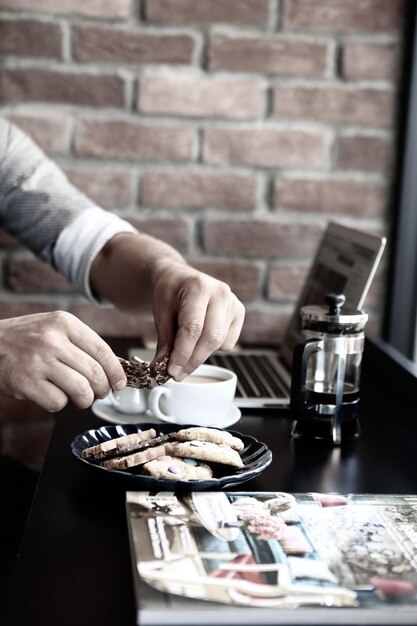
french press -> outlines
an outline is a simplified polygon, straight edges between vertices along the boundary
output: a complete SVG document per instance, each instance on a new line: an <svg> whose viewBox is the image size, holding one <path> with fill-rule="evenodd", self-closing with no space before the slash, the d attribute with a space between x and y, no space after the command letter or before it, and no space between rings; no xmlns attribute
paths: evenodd
<svg viewBox="0 0 417 626"><path fill-rule="evenodd" d="M339 446L344 438L359 437L358 411L360 392L360 373L362 356L364 345L364 328L369 316L362 310L342 310L346 297L341 294L329 294L324 298L327 306L313 305L305 306L301 310L303 341L296 346L293 359L291 391L291 409L297 418L292 431L293 437L310 437L328 440Z"/></svg>

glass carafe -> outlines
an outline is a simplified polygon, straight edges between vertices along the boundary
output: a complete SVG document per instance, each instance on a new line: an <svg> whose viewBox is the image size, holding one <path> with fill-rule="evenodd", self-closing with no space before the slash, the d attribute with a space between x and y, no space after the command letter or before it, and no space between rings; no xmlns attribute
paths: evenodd
<svg viewBox="0 0 417 626"><path fill-rule="evenodd" d="M360 393L360 377L362 356L364 345L364 329L368 316L364 311L341 311L346 298L342 295L329 294L325 299L326 306L306 306L301 309L302 325L302 342L296 346L293 360L291 394L291 408L297 420L293 430L293 436L311 436L324 439L328 439L337 445L341 444L343 436L358 436L357 416Z"/></svg>

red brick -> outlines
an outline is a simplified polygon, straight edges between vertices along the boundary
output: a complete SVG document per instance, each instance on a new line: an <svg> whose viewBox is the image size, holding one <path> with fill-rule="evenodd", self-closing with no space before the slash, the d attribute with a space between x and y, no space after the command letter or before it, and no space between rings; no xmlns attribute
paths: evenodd
<svg viewBox="0 0 417 626"><path fill-rule="evenodd" d="M393 124L395 97L392 91L382 89L346 88L335 88L329 87L315 88L278 86L274 92L274 105L273 116L281 118L301 119L327 122L387 127Z"/></svg>
<svg viewBox="0 0 417 626"><path fill-rule="evenodd" d="M38 69L23 69L3 70L3 95L5 102L15 102L40 101L98 107L124 107L124 84L123 80L115 76L86 74Z"/></svg>
<svg viewBox="0 0 417 626"><path fill-rule="evenodd" d="M399 76L399 51L398 44L394 43L376 43L354 42L346 42L342 48L341 65L341 74L343 78L350 80L397 80Z"/></svg>
<svg viewBox="0 0 417 626"><path fill-rule="evenodd" d="M281 265L271 267L268 272L267 283L267 298L272 301L291 302L295 302L298 298L305 281L308 271L308 267L304 266Z"/></svg>
<svg viewBox="0 0 417 626"><path fill-rule="evenodd" d="M283 336L289 320L289 313L274 309L258 307L254 309L247 309L244 323L239 342L240 344L249 346L253 345L278 346L282 343Z"/></svg>
<svg viewBox="0 0 417 626"><path fill-rule="evenodd" d="M211 276L228 284L237 297L244 301L249 301L256 298L258 289L259 273L259 268L252 264L237 262L233 263L220 261L190 260L191 265L197 269Z"/></svg>
<svg viewBox="0 0 417 626"><path fill-rule="evenodd" d="M269 73L276 73L281 75L311 77L324 77L326 71L328 48L327 44L294 38L271 36L262 38L258 37L237 37L215 36L211 39L208 52L209 68L213 70L224 70Z"/></svg>
<svg viewBox="0 0 417 626"><path fill-rule="evenodd" d="M49 23L27 20L8 20L0 19L0 55L10 55L22 57L37 57L54 58L59 59L61 56L62 38L61 31L58 25Z"/></svg>
<svg viewBox="0 0 417 626"><path fill-rule="evenodd" d="M18 126L25 132L46 152L50 154L62 154L68 151L71 125L71 120L69 116L56 114L57 113L39 114L32 113L28 114L14 113L6 116L9 120Z"/></svg>
<svg viewBox="0 0 417 626"><path fill-rule="evenodd" d="M259 79L226 79L201 76L195 77L181 73L171 74L144 74L140 80L138 98L138 109L141 113L162 114L173 116L226 118L227 119L255 119L263 115L265 104L265 94L263 84Z"/></svg>
<svg viewBox="0 0 417 626"><path fill-rule="evenodd" d="M348 180L321 180L287 179L283 178L276 180L274 192L274 209L278 210L308 212L315 213L343 214L351 216L377 218L383 214L387 200L387 190L385 185L379 183Z"/></svg>
<svg viewBox="0 0 417 626"><path fill-rule="evenodd" d="M114 337L134 337L149 340L155 339L156 335L153 318L149 316L127 315L113 308L100 308L87 304L76 303L70 307L70 312L76 316L99 334L103 336Z"/></svg>
<svg viewBox="0 0 417 626"><path fill-rule="evenodd" d="M129 218L129 222L140 231L146 234L164 241L168 243L178 250L183 253L188 252L190 235L188 222L180 217L173 219L164 218L148 218L140 219Z"/></svg>
<svg viewBox="0 0 417 626"><path fill-rule="evenodd" d="M147 20L161 23L174 24L186 24L195 23L208 24L223 23L251 27L265 28L268 20L268 0L222 0L145 0L145 14Z"/></svg>
<svg viewBox="0 0 417 626"><path fill-rule="evenodd" d="M107 167L99 169L83 165L78 167L66 167L64 170L70 181L96 203L105 208L124 208L130 206L133 201L133 184L131 172L127 169L113 168Z"/></svg>
<svg viewBox="0 0 417 626"><path fill-rule="evenodd" d="M265 127L261 129L228 129L214 128L205 130L203 138L203 161L219 165L247 165L245 166L321 169L325 164L325 143L321 132L316 132L269 128Z"/></svg>
<svg viewBox="0 0 417 626"><path fill-rule="evenodd" d="M221 174L168 171L153 171L144 173L142 181L142 204L149 206L180 208L224 208L246 210L250 210L254 208L256 201L256 180L252 175L242 176L227 174Z"/></svg>
<svg viewBox="0 0 417 626"><path fill-rule="evenodd" d="M74 293L74 287L68 283L64 277L55 271L47 264L33 258L12 258L9 262L8 266L7 279L8 285L13 291L21 293Z"/></svg>
<svg viewBox="0 0 417 626"><path fill-rule="evenodd" d="M402 0L364 0L358 1L335 0L289 0L285 3L284 28L290 30L333 31L347 32L352 31L365 31L376 32L398 30L402 22L402 12L403 4Z"/></svg>
<svg viewBox="0 0 417 626"><path fill-rule="evenodd" d="M74 56L77 60L85 62L100 61L115 63L121 62L128 63L153 63L188 64L192 62L194 43L193 39L188 35L152 34L115 29L90 27L80 27L75 30L74 37Z"/></svg>
<svg viewBox="0 0 417 626"><path fill-rule="evenodd" d="M87 2L84 0L53 0L0 0L0 9L6 9L58 14L76 14L84 16L107 18L127 18L130 14L130 0L96 0Z"/></svg>
<svg viewBox="0 0 417 626"><path fill-rule="evenodd" d="M75 145L76 150L79 155L105 159L111 158L120 159L129 159L145 161L155 161L170 160L177 161L192 159L193 133L192 128L165 126L150 126L121 120L103 121L90 120L85 119L77 131Z"/></svg>
<svg viewBox="0 0 417 626"><path fill-rule="evenodd" d="M388 140L380 137L353 135L341 135L336 139L335 146L335 164L337 168L348 170L354 170L377 171L385 172L391 161L392 155L392 146Z"/></svg>
<svg viewBox="0 0 417 626"><path fill-rule="evenodd" d="M287 224L269 221L253 220L238 221L224 220L212 221L203 224L203 236L204 250L209 253L223 254L231 256L244 255L248 258L258 257L263 258L309 258L316 249L320 234L320 229L312 224L297 224L293 223Z"/></svg>

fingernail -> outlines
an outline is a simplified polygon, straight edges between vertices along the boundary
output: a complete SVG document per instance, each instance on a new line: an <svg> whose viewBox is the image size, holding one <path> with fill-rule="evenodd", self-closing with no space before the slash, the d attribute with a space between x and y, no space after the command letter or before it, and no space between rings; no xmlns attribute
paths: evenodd
<svg viewBox="0 0 417 626"><path fill-rule="evenodd" d="M124 389L126 387L126 383L127 383L126 379L120 379L113 387L113 389L117 391Z"/></svg>
<svg viewBox="0 0 417 626"><path fill-rule="evenodd" d="M169 368L169 373L176 381L184 379L186 375L183 370L180 366L174 366L171 368Z"/></svg>

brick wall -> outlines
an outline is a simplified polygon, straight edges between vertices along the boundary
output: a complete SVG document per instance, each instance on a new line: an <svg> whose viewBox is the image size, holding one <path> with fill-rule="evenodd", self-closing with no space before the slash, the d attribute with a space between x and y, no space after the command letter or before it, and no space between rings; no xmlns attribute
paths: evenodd
<svg viewBox="0 0 417 626"><path fill-rule="evenodd" d="M401 67L402 0L152 0L0 0L0 111L32 135L39 145L61 165L70 179L100 205L130 220L145 232L167 239L198 267L228 282L246 305L247 313L242 339L246 343L268 342L278 344L320 235L329 218L372 231L389 232L390 213L389 198L394 152L397 89ZM92 309L64 280L17 245L6 233L0 233L0 317L55 308L69 309L101 333L120 335L154 334L151 320L130 319L113 311ZM384 283L384 271L379 273L368 302L374 328L378 328Z"/></svg>

